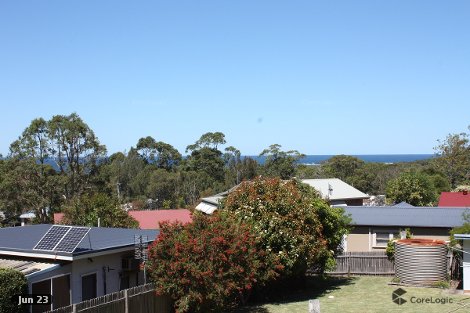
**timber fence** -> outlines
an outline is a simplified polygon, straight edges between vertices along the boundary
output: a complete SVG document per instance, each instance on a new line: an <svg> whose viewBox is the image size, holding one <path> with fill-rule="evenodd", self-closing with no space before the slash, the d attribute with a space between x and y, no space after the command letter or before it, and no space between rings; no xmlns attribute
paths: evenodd
<svg viewBox="0 0 470 313"><path fill-rule="evenodd" d="M371 252L347 252L336 257L336 268L332 271L328 272L329 274L340 275L395 275L395 270L394 263L390 261L384 251L373 251Z"/></svg>
<svg viewBox="0 0 470 313"><path fill-rule="evenodd" d="M116 292L61 308L46 312L49 313L169 313L173 312L173 304L171 298L164 296L156 296L154 284L147 284Z"/></svg>
<svg viewBox="0 0 470 313"><path fill-rule="evenodd" d="M337 275L382 275L386 276L391 275L395 275L395 266L394 262L390 261L384 251L372 251L368 252L347 252L336 257L336 266L334 270L327 272L328 274ZM447 257L447 267L449 274L453 275L454 269L456 267L458 271L458 263L450 253Z"/></svg>

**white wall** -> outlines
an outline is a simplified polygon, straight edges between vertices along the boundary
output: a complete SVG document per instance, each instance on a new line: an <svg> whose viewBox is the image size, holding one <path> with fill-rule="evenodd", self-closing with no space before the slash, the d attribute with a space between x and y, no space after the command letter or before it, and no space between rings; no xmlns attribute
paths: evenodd
<svg viewBox="0 0 470 313"><path fill-rule="evenodd" d="M90 274L96 273L97 277L97 297L104 295L104 279L106 279L106 294L112 293L120 290L120 275L122 272L122 258L128 255L133 255L133 249L131 251L96 257L78 260L73 262L72 267L72 275L71 279L72 293L72 303L82 302L82 276ZM135 279L130 282L131 286L136 285ZM142 284L141 280L138 284Z"/></svg>
<svg viewBox="0 0 470 313"><path fill-rule="evenodd" d="M470 244L470 240L463 240L463 250L467 253L463 253L463 288L465 292L470 292Z"/></svg>

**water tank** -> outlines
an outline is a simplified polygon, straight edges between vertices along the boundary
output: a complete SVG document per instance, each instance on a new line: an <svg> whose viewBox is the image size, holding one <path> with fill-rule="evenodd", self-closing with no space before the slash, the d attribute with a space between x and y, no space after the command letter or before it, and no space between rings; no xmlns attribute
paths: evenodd
<svg viewBox="0 0 470 313"><path fill-rule="evenodd" d="M444 241L427 239L403 239L396 242L395 251L395 257L396 275L402 283L420 285L431 285L434 283L445 280L447 275L447 247Z"/></svg>

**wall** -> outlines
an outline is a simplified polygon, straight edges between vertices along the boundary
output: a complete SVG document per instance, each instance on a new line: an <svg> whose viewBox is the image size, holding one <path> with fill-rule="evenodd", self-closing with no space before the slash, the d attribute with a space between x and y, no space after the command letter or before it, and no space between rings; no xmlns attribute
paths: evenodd
<svg viewBox="0 0 470 313"><path fill-rule="evenodd" d="M465 293L470 293L470 244L470 240L463 240L463 250L467 253L463 253L463 288Z"/></svg>
<svg viewBox="0 0 470 313"><path fill-rule="evenodd" d="M359 252L385 250L385 248L376 247L374 246L375 240L375 232L388 232L398 238L400 230L403 230L407 227L390 227L356 226L348 235L346 240L347 242L347 250L344 252ZM418 238L440 240L449 241L449 228L432 228L412 227L410 230L414 238Z"/></svg>
<svg viewBox="0 0 470 313"><path fill-rule="evenodd" d="M131 251L84 259L74 261L72 265L72 275L71 279L72 293L72 302L74 303L82 301L82 276L96 273L97 281L97 297L104 295L105 282L106 280L106 294L118 291L120 290L121 276L123 274L122 265L122 258L124 257L133 255L133 249ZM131 276L130 283L130 287L137 285L137 281L135 273ZM141 277L139 284L143 284L143 280Z"/></svg>

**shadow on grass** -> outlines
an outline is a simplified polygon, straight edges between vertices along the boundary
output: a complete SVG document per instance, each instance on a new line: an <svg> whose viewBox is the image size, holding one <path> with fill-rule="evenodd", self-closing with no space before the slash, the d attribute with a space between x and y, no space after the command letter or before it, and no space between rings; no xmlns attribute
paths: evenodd
<svg viewBox="0 0 470 313"><path fill-rule="evenodd" d="M262 307L265 304L281 304L306 301L324 296L324 295L333 291L339 289L343 286L354 284L357 278L353 277L342 277L328 276L324 277L320 276L308 276L306 280L296 285L282 286L276 290L271 290L269 297L265 297L264 300L251 303L244 307L236 309L233 313L266 313L270 312L266 308Z"/></svg>

